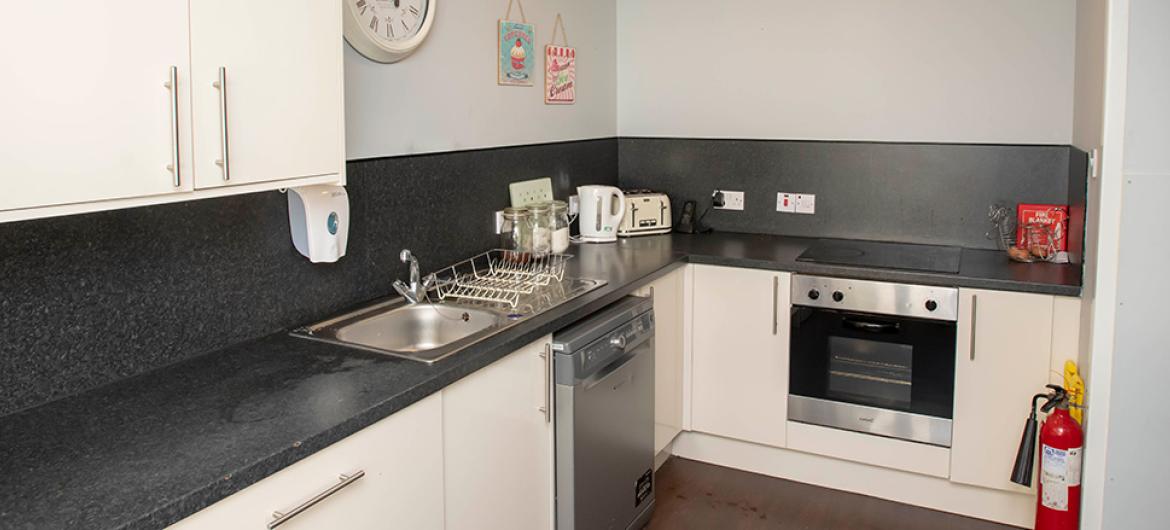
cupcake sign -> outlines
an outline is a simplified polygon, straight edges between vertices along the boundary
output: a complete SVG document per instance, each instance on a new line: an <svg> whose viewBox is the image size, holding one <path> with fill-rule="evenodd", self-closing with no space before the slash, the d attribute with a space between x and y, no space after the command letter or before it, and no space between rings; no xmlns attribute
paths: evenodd
<svg viewBox="0 0 1170 530"><path fill-rule="evenodd" d="M502 85L533 86L533 67L536 60L534 53L535 30L534 25L522 22L499 20L499 54L498 83Z"/></svg>

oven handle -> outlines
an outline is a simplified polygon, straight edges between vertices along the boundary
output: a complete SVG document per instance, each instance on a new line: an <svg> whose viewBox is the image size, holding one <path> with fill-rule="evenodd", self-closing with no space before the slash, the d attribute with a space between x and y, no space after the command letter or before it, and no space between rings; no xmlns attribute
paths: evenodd
<svg viewBox="0 0 1170 530"><path fill-rule="evenodd" d="M900 329L900 323L879 323L855 320L846 317L843 322L846 326L854 329L864 331L876 333L897 333Z"/></svg>

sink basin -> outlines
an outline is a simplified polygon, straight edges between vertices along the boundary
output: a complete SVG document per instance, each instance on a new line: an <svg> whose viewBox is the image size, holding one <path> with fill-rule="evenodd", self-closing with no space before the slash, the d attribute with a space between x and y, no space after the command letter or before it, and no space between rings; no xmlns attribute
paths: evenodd
<svg viewBox="0 0 1170 530"><path fill-rule="evenodd" d="M509 324L509 319L503 313L489 309L442 303L423 303L410 305L399 300L381 304L294 331L295 336L343 344L368 350L428 362L434 362Z"/></svg>
<svg viewBox="0 0 1170 530"><path fill-rule="evenodd" d="M293 330L292 336L336 344L428 363L434 363L509 327L604 285L604 281L574 278L565 278L562 282L553 284L533 293L514 306L460 300L409 304L401 298L374 304L313 325Z"/></svg>

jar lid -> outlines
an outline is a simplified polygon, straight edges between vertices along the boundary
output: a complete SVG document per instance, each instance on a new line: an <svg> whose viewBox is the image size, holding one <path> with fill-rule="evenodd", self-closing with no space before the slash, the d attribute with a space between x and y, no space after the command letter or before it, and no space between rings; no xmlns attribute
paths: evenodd
<svg viewBox="0 0 1170 530"><path fill-rule="evenodd" d="M523 207L506 207L503 211L503 216L514 219L519 218L528 217L532 213L529 208Z"/></svg>
<svg viewBox="0 0 1170 530"><path fill-rule="evenodd" d="M565 201L555 200L549 203L554 213L559 213L567 211L568 205Z"/></svg>
<svg viewBox="0 0 1170 530"><path fill-rule="evenodd" d="M535 215L542 214L549 212L552 208L552 204L549 202L542 202L528 205L528 209Z"/></svg>

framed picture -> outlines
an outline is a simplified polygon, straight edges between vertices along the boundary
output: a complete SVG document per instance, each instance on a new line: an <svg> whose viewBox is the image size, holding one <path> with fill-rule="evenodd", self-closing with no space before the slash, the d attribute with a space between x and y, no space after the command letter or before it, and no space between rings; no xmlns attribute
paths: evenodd
<svg viewBox="0 0 1170 530"><path fill-rule="evenodd" d="M537 60L534 54L535 26L524 22L519 22L500 20L499 25L498 54L498 84L516 86L533 86L533 80L534 64Z"/></svg>
<svg viewBox="0 0 1170 530"><path fill-rule="evenodd" d="M575 79L576 57L575 49L567 46L547 45L545 57L545 104L573 104L575 100Z"/></svg>

